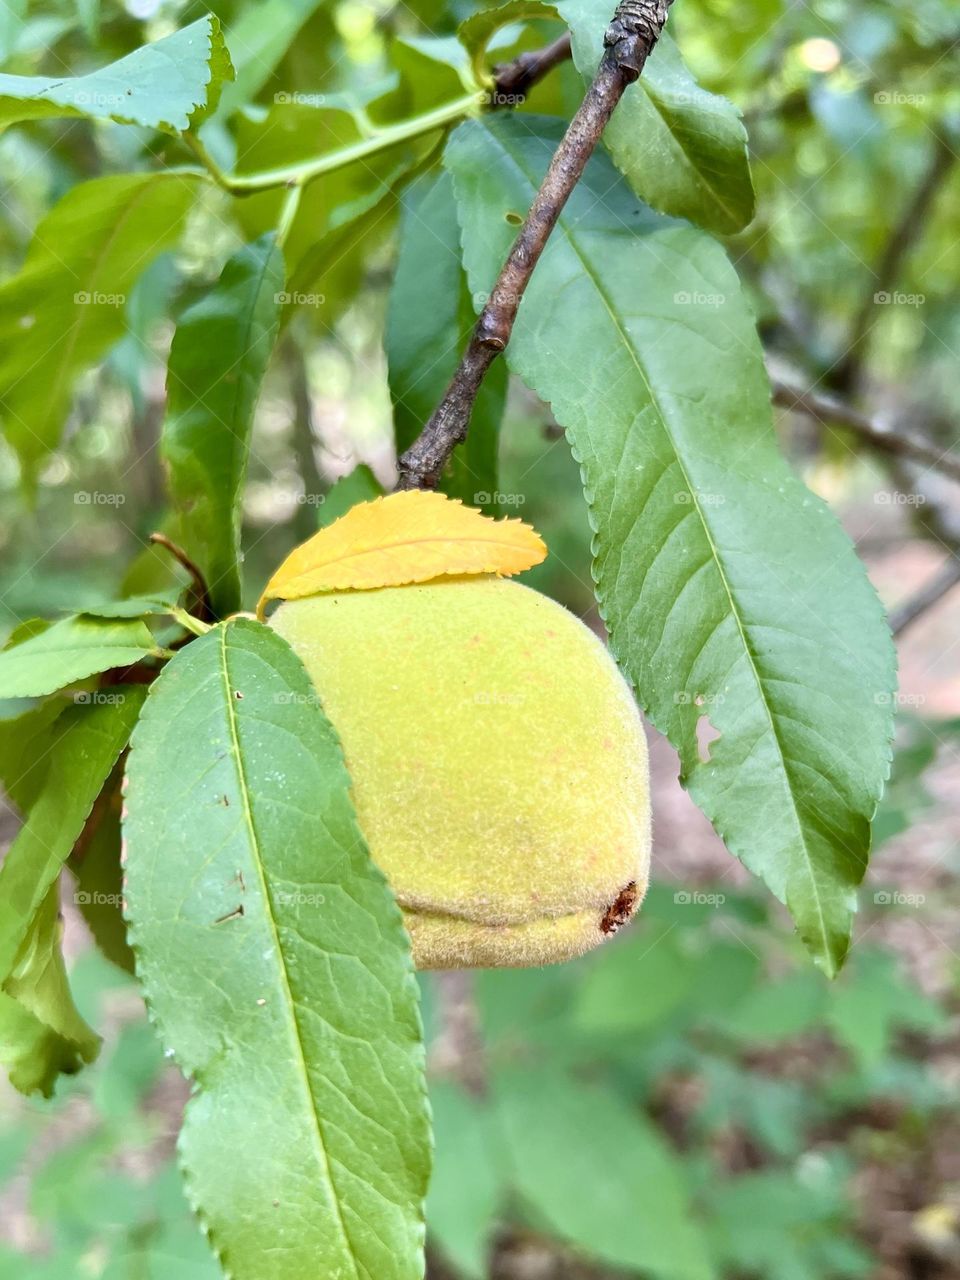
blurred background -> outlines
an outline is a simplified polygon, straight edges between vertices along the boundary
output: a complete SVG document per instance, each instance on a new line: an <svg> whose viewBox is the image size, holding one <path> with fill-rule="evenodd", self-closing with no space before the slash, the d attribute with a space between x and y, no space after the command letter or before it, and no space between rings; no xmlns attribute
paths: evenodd
<svg viewBox="0 0 960 1280"><path fill-rule="evenodd" d="M845 972L829 986L804 956L782 911L740 870L678 784L674 752L652 732L656 882L636 924L600 954L553 970L478 974L468 1033L482 1048L481 1097L438 1012L438 980L423 980L439 1150L429 1213L430 1280L601 1280L624 1276L732 1280L941 1280L960 1276L960 930L960 554L958 485L890 451L882 435L921 435L946 455L960 436L960 88L960 12L954 1L677 0L670 25L696 75L744 110L759 205L756 220L727 246L753 301L775 381L782 445L801 475L838 510L897 626L900 661L899 726L892 780L875 823L875 851ZM0 1084L0 1280L215 1280L219 1273L182 1197L173 1148L187 1089L158 1047L129 974L100 954L69 890L63 905L79 1009L106 1037L100 1060L49 1100L27 1100ZM26 619L165 584L172 569L145 541L164 521L163 479L155 448L163 410L164 364L176 316L216 275L243 234L213 192L195 207L181 250L155 258L123 303L127 334L78 385L64 444L45 465L34 504L23 501L14 454L0 441L0 636ZM288 549L394 473L392 412L382 345L403 192L386 187L354 235L326 244L316 296L285 329L259 408L245 510L246 578L252 597ZM110 0L8 1L0 12L2 70L25 74L82 73L213 9L255 52L243 91L261 105L288 91L360 92L383 81L392 34L446 34L479 5L469 0L273 0L204 5ZM503 422L498 510L534 523L552 553L527 579L600 629L591 598L589 537L576 466L546 407L513 384ZM0 258L5 273L17 271L39 218L76 181L125 166L150 166L163 143L141 130L78 120L30 124L0 134ZM568 64L535 89L523 110L571 110L580 90ZM561 28L545 21L514 30L502 56L549 41ZM8 844L18 817L3 805L0 836Z"/></svg>

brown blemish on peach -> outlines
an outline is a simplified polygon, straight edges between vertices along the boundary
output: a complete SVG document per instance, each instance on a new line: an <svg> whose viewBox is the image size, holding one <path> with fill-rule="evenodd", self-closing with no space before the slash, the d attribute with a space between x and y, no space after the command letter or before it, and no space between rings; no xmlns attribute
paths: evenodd
<svg viewBox="0 0 960 1280"><path fill-rule="evenodd" d="M630 919L637 905L639 897L636 881L631 881L621 890L616 899L603 915L600 921L600 931L606 936L612 936Z"/></svg>

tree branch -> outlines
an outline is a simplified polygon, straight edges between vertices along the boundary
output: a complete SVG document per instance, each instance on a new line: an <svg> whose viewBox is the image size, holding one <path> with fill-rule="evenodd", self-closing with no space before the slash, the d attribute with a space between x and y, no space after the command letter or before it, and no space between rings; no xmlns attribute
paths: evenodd
<svg viewBox="0 0 960 1280"><path fill-rule="evenodd" d="M215 619L206 582L202 571L199 567L179 545L175 543L164 533L158 531L149 534L149 542L164 547L178 561L191 577L195 612L202 622L209 622Z"/></svg>
<svg viewBox="0 0 960 1280"><path fill-rule="evenodd" d="M899 636L914 622L935 605L950 591L960 583L960 558L952 553L947 561L931 580L889 614L889 623L894 636Z"/></svg>
<svg viewBox="0 0 960 1280"><path fill-rule="evenodd" d="M534 85L555 67L571 57L571 38L568 32L553 42L539 49L521 53L511 62L495 66L493 72L495 82L492 105L516 105L524 99Z"/></svg>
<svg viewBox="0 0 960 1280"><path fill-rule="evenodd" d="M867 291L852 324L845 354L831 374L830 383L842 392L851 390L857 382L866 354L866 347L875 308L881 295L890 293L898 283L905 260L922 233L937 194L957 158L943 133L935 135L934 147L926 171L899 221L892 230L873 271L872 287Z"/></svg>
<svg viewBox="0 0 960 1280"><path fill-rule="evenodd" d="M664 26L671 0L622 0L605 35L605 51L595 77L553 157L542 184L482 312L456 372L441 401L416 441L399 459L399 489L435 488L454 448L465 439L474 402L488 368L508 344L522 296L550 236L605 127L627 87L637 79Z"/></svg>
<svg viewBox="0 0 960 1280"><path fill-rule="evenodd" d="M931 442L912 435L882 427L877 422L841 400L809 390L805 391L774 377L772 381L773 401L779 406L795 412L799 412L825 425L832 423L847 428L872 447L885 453L914 461L937 471L960 483L960 460Z"/></svg>

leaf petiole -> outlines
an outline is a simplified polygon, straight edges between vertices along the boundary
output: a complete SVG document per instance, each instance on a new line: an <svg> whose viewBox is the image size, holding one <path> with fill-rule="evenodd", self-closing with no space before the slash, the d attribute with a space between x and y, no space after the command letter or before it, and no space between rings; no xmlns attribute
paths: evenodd
<svg viewBox="0 0 960 1280"><path fill-rule="evenodd" d="M300 164L248 174L230 174L221 168L195 133L186 130L182 138L222 189L233 195L245 195L286 186L303 186L324 174L329 173L404 142L443 128L477 113L487 98L482 91L473 91L431 110L394 125L375 130L370 136Z"/></svg>

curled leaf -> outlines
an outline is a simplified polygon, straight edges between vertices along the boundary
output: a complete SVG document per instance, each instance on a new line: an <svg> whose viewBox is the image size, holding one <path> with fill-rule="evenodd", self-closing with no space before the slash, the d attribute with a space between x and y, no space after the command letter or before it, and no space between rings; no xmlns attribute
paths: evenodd
<svg viewBox="0 0 960 1280"><path fill-rule="evenodd" d="M329 591L364 590L422 582L446 575L496 574L507 577L527 569L545 559L546 547L534 529L518 519L497 521L436 492L411 491L397 493L358 505L294 550L271 577L257 608L261 617L268 602L274 599L297 599Z"/></svg>

